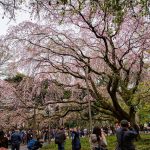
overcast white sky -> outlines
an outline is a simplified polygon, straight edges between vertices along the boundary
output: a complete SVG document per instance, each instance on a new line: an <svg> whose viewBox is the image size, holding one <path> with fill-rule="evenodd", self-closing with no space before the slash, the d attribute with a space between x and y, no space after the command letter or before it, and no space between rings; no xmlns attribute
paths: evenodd
<svg viewBox="0 0 150 150"><path fill-rule="evenodd" d="M6 15L3 19L3 15L5 11L1 9L0 14L0 35L5 35L9 27L13 25L16 25L22 22L27 20L31 20L30 15L31 14L30 11L27 6L28 6L27 4L31 1L29 0L25 1L21 6L21 9L15 11L15 19L17 20L10 20L8 17L10 16L6 17Z"/></svg>
<svg viewBox="0 0 150 150"><path fill-rule="evenodd" d="M9 18L5 17L3 19L3 16L1 12L0 14L0 35L5 35L9 27L13 25L16 25L22 22L27 20L31 20L30 15L26 12L20 12L16 15L16 19L15 17L16 20L10 20Z"/></svg>

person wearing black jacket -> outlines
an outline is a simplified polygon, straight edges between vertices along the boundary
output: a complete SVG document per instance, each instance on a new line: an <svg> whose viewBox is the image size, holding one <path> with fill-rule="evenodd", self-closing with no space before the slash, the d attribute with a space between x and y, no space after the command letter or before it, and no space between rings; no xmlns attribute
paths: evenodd
<svg viewBox="0 0 150 150"><path fill-rule="evenodd" d="M63 127L58 127L58 129L55 134L55 144L59 145L58 146L58 150L65 150L65 143L66 137Z"/></svg>
<svg viewBox="0 0 150 150"><path fill-rule="evenodd" d="M0 148L6 148L7 150L8 146L8 140L5 136L4 138L4 133L1 129L0 134Z"/></svg>
<svg viewBox="0 0 150 150"><path fill-rule="evenodd" d="M121 123L121 128L119 128L116 132L117 140L117 144L118 142L116 150L135 150L135 145L133 143L136 138L138 134L134 129L131 130L129 122L126 120L122 120ZM129 129L130 127L130 131Z"/></svg>
<svg viewBox="0 0 150 150"><path fill-rule="evenodd" d="M81 149L81 145L79 135L79 133L76 128L74 128L71 134L72 140L72 150L80 150Z"/></svg>

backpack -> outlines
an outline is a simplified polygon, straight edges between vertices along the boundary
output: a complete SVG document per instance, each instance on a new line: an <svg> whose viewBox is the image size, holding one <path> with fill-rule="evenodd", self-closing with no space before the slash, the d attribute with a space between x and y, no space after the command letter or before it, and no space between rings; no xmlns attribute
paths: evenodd
<svg viewBox="0 0 150 150"><path fill-rule="evenodd" d="M8 147L8 139L5 137L0 137L0 148L3 148L1 147L6 148Z"/></svg>
<svg viewBox="0 0 150 150"><path fill-rule="evenodd" d="M16 145L17 143L17 145L20 144L22 139L21 138L20 134L17 133L17 132L13 132L15 133L12 133L11 138L11 143L12 145Z"/></svg>
<svg viewBox="0 0 150 150"><path fill-rule="evenodd" d="M29 150L33 150L34 149L36 144L36 140L32 139L28 142L27 147Z"/></svg>
<svg viewBox="0 0 150 150"><path fill-rule="evenodd" d="M90 136L91 139L90 139L92 143L96 143L97 142L97 138L96 134L91 134L91 138Z"/></svg>
<svg viewBox="0 0 150 150"><path fill-rule="evenodd" d="M63 133L57 133L55 136L55 144L59 144L63 143L65 139L64 140L64 136Z"/></svg>

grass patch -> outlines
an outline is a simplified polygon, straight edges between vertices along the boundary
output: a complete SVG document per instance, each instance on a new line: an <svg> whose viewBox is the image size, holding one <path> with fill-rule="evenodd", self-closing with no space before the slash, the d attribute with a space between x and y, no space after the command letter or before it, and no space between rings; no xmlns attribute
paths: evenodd
<svg viewBox="0 0 150 150"><path fill-rule="evenodd" d="M140 139L137 143L136 141L135 143L137 150L150 150L150 135L148 134L143 134L145 135L141 135L141 141ZM107 138L108 146L108 150L114 150L116 145L116 137L114 136L108 136ZM90 150L90 148L89 139L87 138L81 138L81 143L82 149L80 150ZM42 150L57 150L57 145L53 142L52 141L50 145L43 146ZM65 145L65 150L70 150L72 149L71 144L71 140L69 139L67 139Z"/></svg>

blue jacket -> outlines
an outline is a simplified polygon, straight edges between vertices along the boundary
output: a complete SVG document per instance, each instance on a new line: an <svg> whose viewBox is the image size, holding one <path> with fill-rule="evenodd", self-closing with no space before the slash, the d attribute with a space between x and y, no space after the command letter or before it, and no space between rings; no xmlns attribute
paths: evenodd
<svg viewBox="0 0 150 150"><path fill-rule="evenodd" d="M138 134L135 130L130 130L126 128L121 128L116 131L117 140L118 144L116 150L135 150L135 147L133 143Z"/></svg>
<svg viewBox="0 0 150 150"><path fill-rule="evenodd" d="M15 132L13 134L12 132L11 139L11 144L20 144L21 142L21 135L19 133Z"/></svg>

